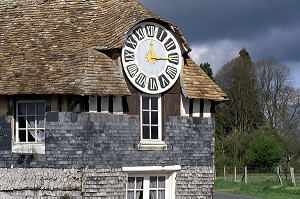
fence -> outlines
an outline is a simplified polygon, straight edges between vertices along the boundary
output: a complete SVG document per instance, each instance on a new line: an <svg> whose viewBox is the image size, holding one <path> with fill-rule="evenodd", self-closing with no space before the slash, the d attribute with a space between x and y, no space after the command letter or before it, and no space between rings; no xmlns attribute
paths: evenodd
<svg viewBox="0 0 300 199"><path fill-rule="evenodd" d="M215 179L221 178L227 181L242 182L247 183L252 180L253 180L257 181L259 177L262 181L262 179L270 179L276 180L279 184L283 185L284 184L291 184L294 186L300 185L300 170L295 170L295 169L291 167L288 169L283 169L280 167L275 168L270 170L268 169L259 169L244 167L225 167L221 168L217 168L215 171Z"/></svg>

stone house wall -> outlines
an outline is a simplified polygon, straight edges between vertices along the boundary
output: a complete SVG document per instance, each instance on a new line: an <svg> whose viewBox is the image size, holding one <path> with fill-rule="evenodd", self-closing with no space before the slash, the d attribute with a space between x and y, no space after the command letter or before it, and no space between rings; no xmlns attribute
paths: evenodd
<svg viewBox="0 0 300 199"><path fill-rule="evenodd" d="M48 112L46 116L46 127L45 154L34 155L32 162L25 162L30 155L26 153L24 162L19 161L21 154L11 153L11 130L12 116L0 116L0 168L14 168L1 171L1 178L11 179L11 182L18 182L19 177L11 174L22 173L23 180L31 179L39 182L44 181L45 187L37 187L34 183L28 186L6 182L13 187L0 186L0 193L17 196L27 194L31 197L39 196L45 198L54 196L84 198L92 197L105 198L125 198L127 174L122 171L122 167L181 165L181 170L177 172L176 181L176 198L211 198L213 190L213 171L214 125L211 119L205 119L177 116L169 116L165 118L163 139L167 146L167 150L161 151L141 151L136 147L139 143L139 117L130 115L119 115L94 113ZM54 188L48 174L49 172L54 174L51 178L57 181ZM75 182L68 185L62 182ZM38 176L45 176L42 181ZM201 196L196 196L201 189Z"/></svg>

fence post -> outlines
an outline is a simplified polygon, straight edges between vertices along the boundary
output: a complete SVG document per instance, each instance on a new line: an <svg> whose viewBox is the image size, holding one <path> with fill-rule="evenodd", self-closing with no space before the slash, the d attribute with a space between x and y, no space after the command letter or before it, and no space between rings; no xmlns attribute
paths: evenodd
<svg viewBox="0 0 300 199"><path fill-rule="evenodd" d="M236 178L237 176L236 169L236 165L234 168L234 182L237 182Z"/></svg>
<svg viewBox="0 0 300 199"><path fill-rule="evenodd" d="M296 185L294 173L294 168L290 167L290 170L292 182L295 187L296 187Z"/></svg>
<svg viewBox="0 0 300 199"><path fill-rule="evenodd" d="M226 169L224 165L224 171L223 169L224 173L224 179L226 182Z"/></svg>
<svg viewBox="0 0 300 199"><path fill-rule="evenodd" d="M280 169L278 166L276 169L277 173L277 177L281 185L283 185L280 173Z"/></svg>
<svg viewBox="0 0 300 199"><path fill-rule="evenodd" d="M245 166L245 183L247 183L247 166Z"/></svg>

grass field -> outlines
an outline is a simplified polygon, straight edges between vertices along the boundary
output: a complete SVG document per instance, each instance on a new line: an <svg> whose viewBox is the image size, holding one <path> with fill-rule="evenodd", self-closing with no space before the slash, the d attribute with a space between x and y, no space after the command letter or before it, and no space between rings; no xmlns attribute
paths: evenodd
<svg viewBox="0 0 300 199"><path fill-rule="evenodd" d="M280 185L277 181L275 174L248 174L248 183L241 182L242 176L238 176L237 178L240 182L234 182L233 176L227 178L225 182L224 178L220 177L215 180L215 192L220 192L238 194L255 196L266 199L300 199L300 175L295 176L296 180L296 187L292 184L289 178L287 182L283 177L283 185Z"/></svg>

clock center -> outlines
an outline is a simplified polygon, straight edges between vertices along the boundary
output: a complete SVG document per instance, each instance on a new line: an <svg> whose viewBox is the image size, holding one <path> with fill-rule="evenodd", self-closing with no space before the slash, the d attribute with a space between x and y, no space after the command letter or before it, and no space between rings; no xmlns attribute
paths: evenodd
<svg viewBox="0 0 300 199"><path fill-rule="evenodd" d="M145 73L149 75L158 75L165 70L166 64L166 55L164 47L157 41L153 39L146 39L138 45L137 49L138 55L137 60L141 70Z"/></svg>

